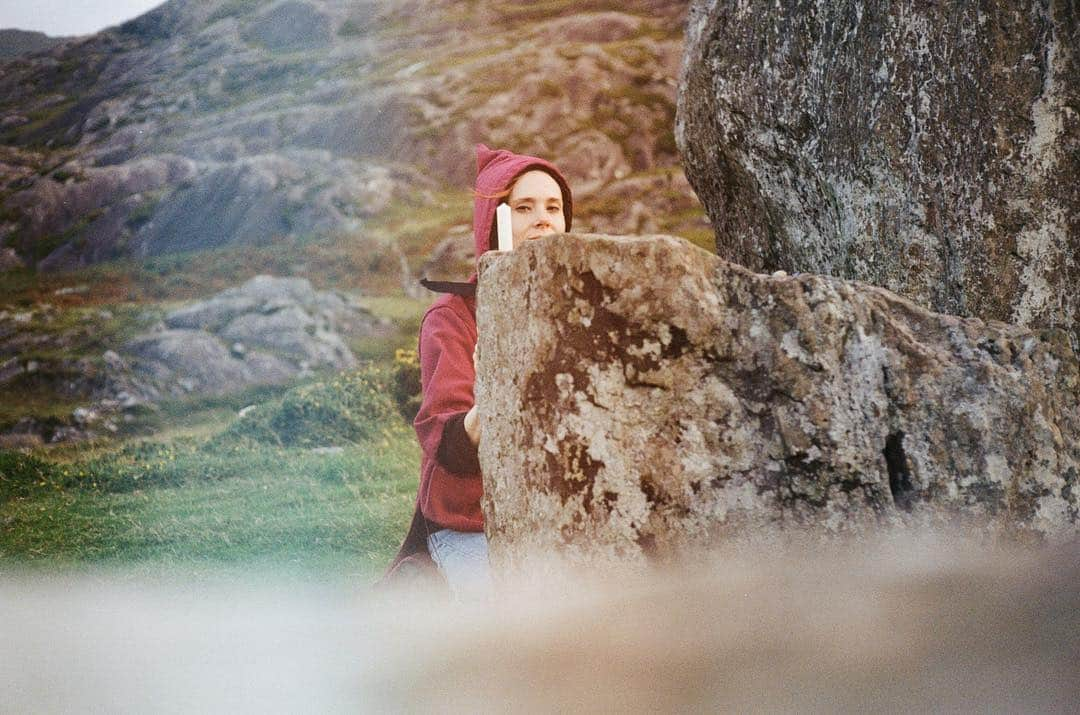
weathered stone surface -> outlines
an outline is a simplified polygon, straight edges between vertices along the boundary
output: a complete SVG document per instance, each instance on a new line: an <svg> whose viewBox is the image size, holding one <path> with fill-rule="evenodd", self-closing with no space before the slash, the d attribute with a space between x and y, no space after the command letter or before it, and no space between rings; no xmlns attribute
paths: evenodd
<svg viewBox="0 0 1080 715"><path fill-rule="evenodd" d="M816 3L698 2L691 5L678 105L676 133L688 176L713 221L719 255L757 270L809 271L871 282L891 289L935 310L1038 327L1058 326L1071 331L1074 350L1080 343L1080 68L1080 17L1075 2L1023 0L959 5L889 0L832 0Z"/></svg>
<svg viewBox="0 0 1080 715"><path fill-rule="evenodd" d="M480 263L477 403L481 405L485 519L494 562L502 567L527 563L531 554L562 551L573 558L614 557L632 561L669 556L691 545L773 538L783 534L858 535L889 528L959 525L1033 538L1077 535L1080 461L1080 381L1077 358L1059 330L1042 335L1016 326L932 313L882 288L815 275L773 277L754 273L674 238L571 235L540 239L511 254L486 255Z"/></svg>
<svg viewBox="0 0 1080 715"><path fill-rule="evenodd" d="M167 371L178 375L178 381L183 380L190 386L189 390L215 394L220 394L252 382L252 376L242 361L232 357L226 347L211 334L197 330L167 330L133 339L125 347L125 351L141 362L159 363Z"/></svg>
<svg viewBox="0 0 1080 715"><path fill-rule="evenodd" d="M331 291L316 291L307 279L260 275L207 299L179 308L164 317L167 329L140 335L125 346L125 351L135 358L131 367L135 375L151 382L157 391L169 394L171 386L180 384L185 391L216 393L239 389L252 384L281 383L311 368L347 369L358 363L341 335L373 335L387 327L353 301Z"/></svg>

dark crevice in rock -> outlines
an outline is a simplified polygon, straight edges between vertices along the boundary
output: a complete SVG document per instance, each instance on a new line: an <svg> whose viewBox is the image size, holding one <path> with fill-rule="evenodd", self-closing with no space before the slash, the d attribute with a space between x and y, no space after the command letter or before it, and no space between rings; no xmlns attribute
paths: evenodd
<svg viewBox="0 0 1080 715"><path fill-rule="evenodd" d="M639 531L635 537L635 542L647 557L654 557L657 552L656 537L652 534L646 534Z"/></svg>
<svg viewBox="0 0 1080 715"><path fill-rule="evenodd" d="M1078 479L1077 470L1071 467L1065 471L1065 485L1062 489L1060 497L1068 503L1066 508L1070 523L1076 523L1080 514L1075 493Z"/></svg>
<svg viewBox="0 0 1080 715"><path fill-rule="evenodd" d="M648 503L653 507L670 504L671 500L668 496L654 480L647 474L642 474L640 480L640 488Z"/></svg>
<svg viewBox="0 0 1080 715"><path fill-rule="evenodd" d="M915 495L907 459L903 445L904 432L899 431L888 435L883 453L885 457L889 478L889 488L896 506L905 511L911 512Z"/></svg>
<svg viewBox="0 0 1080 715"><path fill-rule="evenodd" d="M664 346L662 354L666 358L679 357L685 354L692 347L687 333L684 329L672 324L669 329L671 335L671 339L668 345Z"/></svg>

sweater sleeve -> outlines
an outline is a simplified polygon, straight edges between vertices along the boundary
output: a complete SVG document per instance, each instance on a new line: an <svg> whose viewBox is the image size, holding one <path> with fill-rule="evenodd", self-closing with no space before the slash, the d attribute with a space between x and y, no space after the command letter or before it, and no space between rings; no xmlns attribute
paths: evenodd
<svg viewBox="0 0 1080 715"><path fill-rule="evenodd" d="M447 421L444 428L437 455L438 462L449 472L459 474L475 474L480 472L477 447L472 442L464 426L465 413L458 413Z"/></svg>
<svg viewBox="0 0 1080 715"><path fill-rule="evenodd" d="M414 425L422 451L452 473L474 474L480 471L476 451L464 430L464 416L474 404L473 390L475 375L472 357L476 341L475 326L467 323L449 307L439 306L430 311L423 321L420 333L420 356L422 400Z"/></svg>

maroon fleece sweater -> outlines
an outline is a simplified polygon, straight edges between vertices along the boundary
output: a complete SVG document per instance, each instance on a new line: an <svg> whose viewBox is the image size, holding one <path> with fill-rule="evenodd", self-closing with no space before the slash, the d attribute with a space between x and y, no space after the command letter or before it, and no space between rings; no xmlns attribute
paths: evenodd
<svg viewBox="0 0 1080 715"><path fill-rule="evenodd" d="M475 377L473 358L477 337L474 299L455 295L444 295L426 312L421 325L419 351L423 401L413 424L422 450L421 477L418 505L425 518L439 527L463 531L481 531L484 526L479 504L482 490L479 462L476 451L464 429L464 416L474 404L473 388Z"/></svg>

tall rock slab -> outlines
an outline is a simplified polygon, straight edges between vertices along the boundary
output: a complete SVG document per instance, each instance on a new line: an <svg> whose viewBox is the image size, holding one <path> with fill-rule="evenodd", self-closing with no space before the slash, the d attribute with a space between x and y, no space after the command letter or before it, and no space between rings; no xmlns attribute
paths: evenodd
<svg viewBox="0 0 1080 715"><path fill-rule="evenodd" d="M716 228L717 254L757 270L785 269L820 273L882 285L937 311L1040 327L1067 329L1074 348L1080 344L1080 57L1080 8L1074 0L995 0L979 3L916 3L909 0L825 0L821 2L695 1L690 12L678 103L676 135L687 174Z"/></svg>
<svg viewBox="0 0 1080 715"><path fill-rule="evenodd" d="M484 509L493 562L500 568L525 566L538 554L562 553L574 560L611 559L646 562L698 545L771 539L786 533L861 536L889 527L927 528L958 525L1038 539L1080 534L1080 379L1076 357L1059 330L1041 335L1021 327L932 313L885 289L818 275L773 277L752 272L674 238L562 235L529 242L516 252L483 257L479 285L477 402L481 407Z"/></svg>

